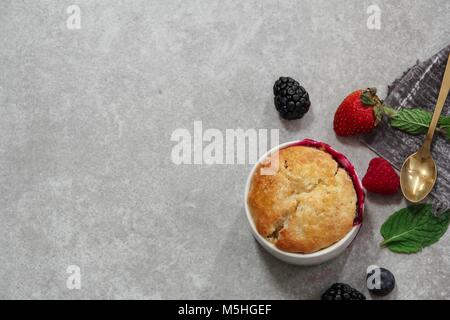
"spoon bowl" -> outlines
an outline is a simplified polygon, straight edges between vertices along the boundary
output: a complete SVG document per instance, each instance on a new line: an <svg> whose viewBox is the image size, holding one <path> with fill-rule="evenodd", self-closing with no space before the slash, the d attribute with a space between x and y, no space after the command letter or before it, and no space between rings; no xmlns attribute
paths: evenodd
<svg viewBox="0 0 450 320"><path fill-rule="evenodd" d="M407 158L401 169L400 180L401 188L404 195L407 200L413 203L416 203L421 201L430 193L433 188L437 178L437 171L435 162L431 157L423 158L418 151Z"/></svg>

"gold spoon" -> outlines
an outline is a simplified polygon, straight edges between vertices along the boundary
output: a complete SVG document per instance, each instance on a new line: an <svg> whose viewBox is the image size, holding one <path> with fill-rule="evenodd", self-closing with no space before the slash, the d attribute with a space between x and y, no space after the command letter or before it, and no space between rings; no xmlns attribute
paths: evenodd
<svg viewBox="0 0 450 320"><path fill-rule="evenodd" d="M435 163L432 158L430 150L433 137L437 124L450 88L450 55L449 55L437 102L429 128L423 144L417 152L409 156L405 161L402 166L400 174L400 181L402 192L406 199L413 203L421 202L430 192L433 188L437 178L437 171Z"/></svg>

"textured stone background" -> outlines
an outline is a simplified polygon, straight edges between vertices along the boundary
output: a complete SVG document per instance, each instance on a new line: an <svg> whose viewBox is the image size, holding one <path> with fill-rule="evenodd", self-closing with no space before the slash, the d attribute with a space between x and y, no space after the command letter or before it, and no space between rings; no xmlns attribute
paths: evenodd
<svg viewBox="0 0 450 320"><path fill-rule="evenodd" d="M424 60L449 43L450 2L446 0L396 1L159 1L10 1L2 0L0 8L0 298L293 298L315 298L333 282L343 281L363 290L365 286L365 268L372 263L391 269L397 278L398 288L389 298L450 298L450 238L448 234L437 244L416 255L397 255L379 247L379 228L389 214L404 204L400 196L390 198L368 197L364 226L352 247L336 260L317 267L304 268L287 265L272 258L260 248L249 233L243 209L243 189L251 165L177 166L172 163L170 135L177 128L192 129L194 120L202 120L204 128L280 128L280 142L308 137L327 142L349 156L362 176L373 154L354 138L337 139L331 129L334 110L347 92L359 88L376 85L384 96L388 84L419 59ZM313 108L302 121L287 123L280 121L273 107L271 90L274 80L281 75L289 75L299 80L310 93ZM374 2L382 9L382 30L368 30L366 8ZM82 274L82 289L68 291L66 268L70 264L80 265ZM68 30L66 9L71 3L81 6L81 30Z"/></svg>

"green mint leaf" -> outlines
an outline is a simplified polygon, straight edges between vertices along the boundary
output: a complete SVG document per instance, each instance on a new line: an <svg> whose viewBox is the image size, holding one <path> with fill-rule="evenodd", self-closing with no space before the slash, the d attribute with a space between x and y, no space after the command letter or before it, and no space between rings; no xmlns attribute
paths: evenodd
<svg viewBox="0 0 450 320"><path fill-rule="evenodd" d="M427 132L432 116L430 112L417 108L412 109L402 109L397 112L391 119L390 123L392 127L413 135L423 134Z"/></svg>
<svg viewBox="0 0 450 320"><path fill-rule="evenodd" d="M365 105L372 106L374 106L376 103L374 99L367 93L363 93L360 98L362 103Z"/></svg>
<svg viewBox="0 0 450 320"><path fill-rule="evenodd" d="M441 116L438 122L438 125L441 127L445 128L450 127L450 116Z"/></svg>
<svg viewBox="0 0 450 320"><path fill-rule="evenodd" d="M420 204L406 207L396 212L390 216L382 226L380 231L384 240L382 244L394 252L401 253L415 253L421 251L424 247L429 246L435 243L444 235L448 228L450 221L450 210L448 210L438 217L435 217L432 213L431 204Z"/></svg>
<svg viewBox="0 0 450 320"><path fill-rule="evenodd" d="M447 129L446 127L445 135L446 139L450 140L450 127L448 127Z"/></svg>

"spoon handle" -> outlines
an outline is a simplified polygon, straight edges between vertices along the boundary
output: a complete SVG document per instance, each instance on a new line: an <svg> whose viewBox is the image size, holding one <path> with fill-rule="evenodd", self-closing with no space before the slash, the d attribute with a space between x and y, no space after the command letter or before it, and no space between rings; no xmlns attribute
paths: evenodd
<svg viewBox="0 0 450 320"><path fill-rule="evenodd" d="M430 156L430 152L431 144L435 130L446 100L448 93L450 89L450 53L449 56L446 67L441 86L440 90L435 109L433 115L424 143L419 151L424 159Z"/></svg>

